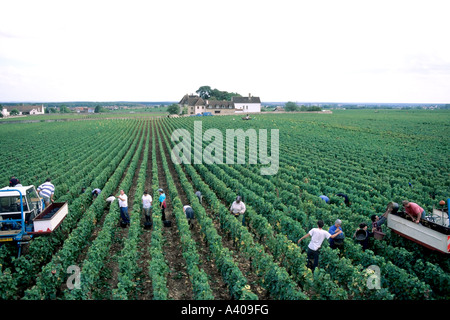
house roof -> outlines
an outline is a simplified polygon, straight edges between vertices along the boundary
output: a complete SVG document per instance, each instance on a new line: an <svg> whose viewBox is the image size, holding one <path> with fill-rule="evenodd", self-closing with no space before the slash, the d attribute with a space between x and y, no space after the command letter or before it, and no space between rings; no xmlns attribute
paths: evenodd
<svg viewBox="0 0 450 320"><path fill-rule="evenodd" d="M234 108L234 102L230 101L222 100L207 100L206 102L206 106L212 108Z"/></svg>
<svg viewBox="0 0 450 320"><path fill-rule="evenodd" d="M189 101L193 103L192 105L198 106L199 105L203 106L204 104L205 106L205 102L202 98L199 98L195 100L194 98L192 101Z"/></svg>
<svg viewBox="0 0 450 320"><path fill-rule="evenodd" d="M179 104L182 105L194 106L201 105L205 105L205 101L200 97L196 95L187 95L187 94L180 100Z"/></svg>
<svg viewBox="0 0 450 320"><path fill-rule="evenodd" d="M232 97L232 101L235 103L261 103L261 101L259 97L252 97L254 96L246 97L240 97L234 96L236 97Z"/></svg>

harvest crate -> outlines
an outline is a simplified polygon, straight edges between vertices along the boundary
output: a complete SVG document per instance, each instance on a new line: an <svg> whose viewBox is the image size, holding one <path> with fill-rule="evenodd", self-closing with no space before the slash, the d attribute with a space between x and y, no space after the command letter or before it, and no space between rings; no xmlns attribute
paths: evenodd
<svg viewBox="0 0 450 320"><path fill-rule="evenodd" d="M33 233L47 233L51 232L56 229L68 213L68 206L67 202L61 202L59 203L53 203L43 210L38 216L33 219L34 231Z"/></svg>

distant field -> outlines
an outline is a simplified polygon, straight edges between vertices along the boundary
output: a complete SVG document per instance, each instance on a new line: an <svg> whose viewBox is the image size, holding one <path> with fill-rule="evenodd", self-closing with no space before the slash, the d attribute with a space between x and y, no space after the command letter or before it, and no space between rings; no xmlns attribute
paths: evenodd
<svg viewBox="0 0 450 320"><path fill-rule="evenodd" d="M450 295L450 263L447 255L429 250L392 232L384 225L385 238L381 242L370 238L369 249L364 251L352 236L362 221L371 225L370 216L383 214L389 201L400 203L404 198L418 203L429 212L450 194L449 164L450 136L450 110L334 110L332 114L303 113L257 114L249 121L243 121L239 116L160 118L155 114L102 114L89 116L55 115L32 117L38 120L73 119L89 119L93 121L68 121L0 124L0 179L5 186L13 174L25 185L39 185L50 175L56 187L56 202L69 202L69 214L55 235L34 239L19 259L12 259L16 253L15 246L5 245L0 248L0 299L148 299L199 300L203 299L316 300L416 300L447 299ZM171 137L176 129L183 129L191 135L192 141L186 140L194 152L194 124L201 120L202 130L215 129L222 133L224 150L227 129L279 130L279 167L276 175L261 175L260 171L267 163L249 164L250 144L245 143L246 164L173 164L170 153L177 143ZM306 266L307 238L298 246L296 241L315 226L318 219L323 219L326 230L339 218L346 236L343 248L332 250L326 240L321 248L319 268L313 273ZM120 188L128 194L131 225L124 229L119 226L120 215L116 205L108 207L104 200L111 194L118 195ZM143 228L144 218L140 199L145 189L153 196L153 227L149 230ZM227 211L237 195L242 195L247 208L244 227ZM170 228L163 227L157 189L163 187L167 196L167 218L173 222ZM190 230L181 208L188 203L195 209L196 222ZM67 269L77 265L81 270L80 287L75 289L67 287L73 276ZM379 288L370 287L367 282L374 275L367 270L371 265L379 268ZM94 201L90 194L95 187L104 190ZM344 204L339 192L349 195L351 206ZM203 137L202 152L207 151L211 141ZM203 202L199 202L193 193L201 189ZM319 195L327 195L331 200L327 205ZM275 146L269 141L267 151L271 152Z"/></svg>

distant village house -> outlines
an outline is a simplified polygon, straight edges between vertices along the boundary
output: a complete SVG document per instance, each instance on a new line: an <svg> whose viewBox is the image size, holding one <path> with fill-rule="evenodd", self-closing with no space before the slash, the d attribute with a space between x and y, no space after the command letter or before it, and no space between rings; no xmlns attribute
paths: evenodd
<svg viewBox="0 0 450 320"><path fill-rule="evenodd" d="M76 113L93 113L95 112L95 108L83 107L75 107L74 109Z"/></svg>

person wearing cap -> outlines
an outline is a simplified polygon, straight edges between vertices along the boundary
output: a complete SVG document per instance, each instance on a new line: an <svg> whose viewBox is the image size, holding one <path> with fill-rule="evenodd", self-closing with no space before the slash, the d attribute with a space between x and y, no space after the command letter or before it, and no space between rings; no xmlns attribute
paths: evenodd
<svg viewBox="0 0 450 320"><path fill-rule="evenodd" d="M416 223L418 225L421 219L425 219L426 214L424 209L417 204L406 200L402 201L402 202L405 212L406 213L411 217L412 221Z"/></svg>
<svg viewBox="0 0 450 320"><path fill-rule="evenodd" d="M243 219L245 211L246 211L246 207L242 200L241 201L241 196L237 196L235 201L234 201L230 207L230 212L242 223L243 223Z"/></svg>
<svg viewBox="0 0 450 320"><path fill-rule="evenodd" d="M336 233L340 233L338 234L336 240L333 236L333 238L329 238L330 247L333 249L335 249L343 244L344 234L341 227L342 221L339 219L337 219L334 225L330 227L328 231L331 235L335 235Z"/></svg>

